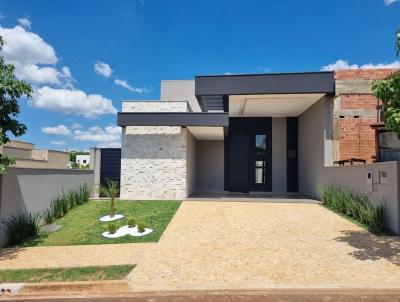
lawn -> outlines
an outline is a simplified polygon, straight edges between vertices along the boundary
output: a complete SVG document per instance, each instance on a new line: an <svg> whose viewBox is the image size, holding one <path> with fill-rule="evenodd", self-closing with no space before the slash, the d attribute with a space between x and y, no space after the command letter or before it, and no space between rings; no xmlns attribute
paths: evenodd
<svg viewBox="0 0 400 302"><path fill-rule="evenodd" d="M127 274L131 272L135 265L118 265L116 266L105 266L87 267L65 268L43 269L30 269L8 270L0 270L0 283L39 282L51 282L74 281L86 281L109 280L114 280L123 279Z"/></svg>
<svg viewBox="0 0 400 302"><path fill-rule="evenodd" d="M141 237L133 237L129 235L115 239L105 238L101 235L107 228L107 222L100 222L98 219L102 216L108 214L109 205L109 201L91 201L72 209L62 218L55 220L55 224L63 225L61 229L52 233L42 233L38 236L26 240L21 246L54 246L77 245L104 244L129 243L142 242L157 242L182 202L178 201L116 201L116 213L126 215L123 219L113 221L119 227L127 224L127 217L132 216L145 222L148 227L154 230L151 234Z"/></svg>

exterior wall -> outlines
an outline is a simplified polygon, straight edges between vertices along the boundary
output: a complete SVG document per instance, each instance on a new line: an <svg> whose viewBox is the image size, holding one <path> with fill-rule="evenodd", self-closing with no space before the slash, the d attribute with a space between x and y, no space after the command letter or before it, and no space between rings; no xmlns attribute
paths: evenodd
<svg viewBox="0 0 400 302"><path fill-rule="evenodd" d="M272 192L281 193L287 192L287 142L286 140L287 136L286 127L287 129L286 118L272 118Z"/></svg>
<svg viewBox="0 0 400 302"><path fill-rule="evenodd" d="M318 187L322 185L334 185L345 188L358 194L369 196L377 203L385 202L386 206L386 213L387 227L400 235L399 218L399 193L398 189L399 185L399 167L397 162L380 163L365 165L359 165L339 167L332 167L329 158L331 150L331 131L329 126L331 121L330 114L330 100L324 99L315 104L303 113L299 118L299 192L314 197L318 198ZM373 171L373 190L370 194L367 191L366 179L367 171ZM388 183L385 185L379 183L379 171L385 171L388 175Z"/></svg>
<svg viewBox="0 0 400 302"><path fill-rule="evenodd" d="M196 176L196 192L202 193L203 192L209 193L212 192L224 192L224 141L199 140L197 141Z"/></svg>
<svg viewBox="0 0 400 302"><path fill-rule="evenodd" d="M90 155L76 155L76 162L82 165L86 165L90 164Z"/></svg>
<svg viewBox="0 0 400 302"><path fill-rule="evenodd" d="M380 121L380 102L372 94L371 87L373 80L386 78L396 71L395 69L360 69L358 70L341 70L335 71L336 91L336 97L334 101L333 123L335 131L334 136L336 140L336 149L335 160L354 158L360 158L372 162L376 160L375 141L375 131L369 126Z"/></svg>
<svg viewBox="0 0 400 302"><path fill-rule="evenodd" d="M315 196L316 185L321 178L323 173L323 169L325 165L325 150L329 150L329 146L327 142L330 139L329 134L329 130L325 123L326 120L330 121L329 115L330 111L329 100L323 99L313 105L302 114L298 118L299 143L298 147L299 177L299 192L312 196ZM328 148L324 148L326 144Z"/></svg>
<svg viewBox="0 0 400 302"><path fill-rule="evenodd" d="M196 163L197 151L197 142L193 135L188 130L187 133L187 143L186 166L187 170L186 172L187 178L187 182L186 186L187 190L186 196L189 196L191 194L195 192L196 186L196 171L197 167Z"/></svg>
<svg viewBox="0 0 400 302"><path fill-rule="evenodd" d="M188 107L187 102L183 101L165 102L157 101L123 101L122 106L122 112L187 112L189 111Z"/></svg>
<svg viewBox="0 0 400 302"><path fill-rule="evenodd" d="M14 215L18 215L24 213L39 213L45 210L49 207L52 200L63 193L75 189L84 184L93 185L93 171L89 170L67 170L51 169L9 168L5 175L0 176L0 219L7 219ZM6 241L6 236L0 227L0 246L4 245Z"/></svg>
<svg viewBox="0 0 400 302"><path fill-rule="evenodd" d="M16 141L11 141L6 145L0 147L0 153L5 154L15 159L16 163L12 166L22 168L24 168L65 169L68 167L69 159L69 154L65 152L58 151L52 150L46 150L34 149L34 144Z"/></svg>
<svg viewBox="0 0 400 302"><path fill-rule="evenodd" d="M94 178L93 193L93 197L99 197L100 186L101 166L101 149L97 148L91 148L90 151L90 164L89 168L94 171Z"/></svg>
<svg viewBox="0 0 400 302"><path fill-rule="evenodd" d="M197 112L201 112L201 109L195 96L195 80L173 80L171 81L161 81L161 97L160 97L162 101L187 101L189 105L190 111Z"/></svg>
<svg viewBox="0 0 400 302"><path fill-rule="evenodd" d="M13 158L24 159L31 159L32 157L32 150L23 148L15 147L11 147L6 145L6 146L3 147L3 153Z"/></svg>
<svg viewBox="0 0 400 302"><path fill-rule="evenodd" d="M186 197L187 193L187 168L186 164L187 150L187 129L179 127L159 126L136 126L138 127L128 126L123 129L122 136L121 159L121 183L120 198L125 199L181 199ZM187 102L123 102L123 112L187 112Z"/></svg>

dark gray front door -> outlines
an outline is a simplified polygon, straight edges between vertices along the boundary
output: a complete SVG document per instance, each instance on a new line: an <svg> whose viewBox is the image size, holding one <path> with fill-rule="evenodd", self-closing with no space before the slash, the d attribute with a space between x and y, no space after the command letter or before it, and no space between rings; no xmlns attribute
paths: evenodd
<svg viewBox="0 0 400 302"><path fill-rule="evenodd" d="M248 179L249 181L249 170L248 166L249 162L249 158L248 154L249 148L249 136L246 134L232 134L229 140L229 148L230 152L229 163L230 168L229 179L229 191L234 192L248 192L249 190Z"/></svg>

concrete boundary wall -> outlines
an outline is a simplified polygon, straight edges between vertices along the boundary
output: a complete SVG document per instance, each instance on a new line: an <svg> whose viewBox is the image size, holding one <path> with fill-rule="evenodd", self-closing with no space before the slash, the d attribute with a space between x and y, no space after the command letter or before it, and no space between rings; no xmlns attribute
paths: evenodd
<svg viewBox="0 0 400 302"><path fill-rule="evenodd" d="M384 202L386 206L385 216L387 224L386 226L397 234L400 234L399 195L399 162L388 162L363 165L344 166L332 167L332 132L330 126L330 107L332 100L328 99L321 99L302 114L299 118L299 192L314 197L319 198L318 191L318 186L333 185L347 189L361 195L370 197L377 203ZM373 175L372 193L367 187L367 171L372 171ZM387 184L382 184L379 177L380 172L386 172L387 180Z"/></svg>
<svg viewBox="0 0 400 302"><path fill-rule="evenodd" d="M333 185L347 189L359 195L365 196L370 198L377 204L383 203L386 209L385 214L386 227L398 234L400 234L399 191L399 162L381 162L383 163L378 163L363 165L344 166L338 167L324 167L321 179L316 182L320 185ZM372 187L370 190L367 185L367 175L368 171L372 172ZM381 173L386 173L386 180L381 179Z"/></svg>
<svg viewBox="0 0 400 302"><path fill-rule="evenodd" d="M93 187L94 179L94 175L92 170L51 169L20 168L9 168L5 175L0 176L0 220L9 219L13 215L19 215L25 213L31 213L42 212L48 208L52 200L63 193L72 190L78 189L80 185L87 184ZM0 247L5 244L6 238L3 230L0 230Z"/></svg>

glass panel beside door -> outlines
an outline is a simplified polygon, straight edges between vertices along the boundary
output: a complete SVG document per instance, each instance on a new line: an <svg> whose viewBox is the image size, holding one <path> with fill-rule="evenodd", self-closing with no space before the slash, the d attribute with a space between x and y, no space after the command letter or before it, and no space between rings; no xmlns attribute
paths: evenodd
<svg viewBox="0 0 400 302"><path fill-rule="evenodd" d="M254 165L255 171L254 170L255 176L255 184L266 184L267 182L267 175L266 171L267 167L267 135L265 134L256 134L255 137L255 167Z"/></svg>

